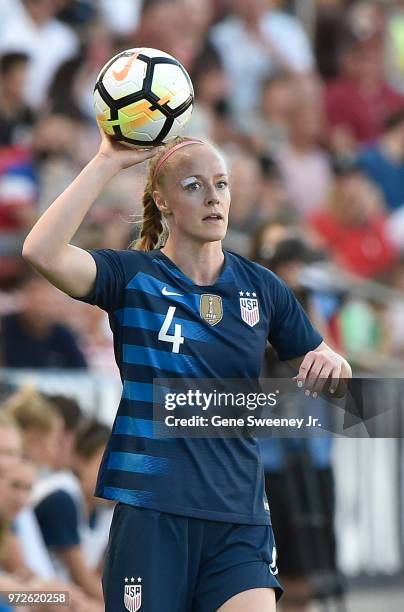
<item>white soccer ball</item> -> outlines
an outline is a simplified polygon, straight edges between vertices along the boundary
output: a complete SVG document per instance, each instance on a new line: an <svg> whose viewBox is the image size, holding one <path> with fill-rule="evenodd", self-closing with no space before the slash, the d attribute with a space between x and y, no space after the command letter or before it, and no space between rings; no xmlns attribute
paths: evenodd
<svg viewBox="0 0 404 612"><path fill-rule="evenodd" d="M121 142L144 147L169 142L181 133L191 117L193 107L194 93L191 80L187 72L180 62L167 53L151 48L133 48L119 53L106 63L98 75L94 90L94 104L97 120L104 132Z"/></svg>

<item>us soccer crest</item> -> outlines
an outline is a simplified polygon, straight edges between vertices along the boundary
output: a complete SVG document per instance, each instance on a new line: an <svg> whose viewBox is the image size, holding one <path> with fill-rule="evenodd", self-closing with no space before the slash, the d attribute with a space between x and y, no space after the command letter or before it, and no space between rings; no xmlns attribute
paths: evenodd
<svg viewBox="0 0 404 612"><path fill-rule="evenodd" d="M222 299L220 296L209 294L202 294L200 301L200 314L203 319L212 326L213 326L220 322L223 316L223 312Z"/></svg>
<svg viewBox="0 0 404 612"><path fill-rule="evenodd" d="M251 327L255 326L259 321L260 317L258 300L255 292L247 292L239 291L240 299L240 304L241 316L244 322L248 324Z"/></svg>
<svg viewBox="0 0 404 612"><path fill-rule="evenodd" d="M137 612L141 608L142 600L142 591L141 578L136 579L132 577L131 579L125 578L124 593L124 604L126 609L130 612Z"/></svg>

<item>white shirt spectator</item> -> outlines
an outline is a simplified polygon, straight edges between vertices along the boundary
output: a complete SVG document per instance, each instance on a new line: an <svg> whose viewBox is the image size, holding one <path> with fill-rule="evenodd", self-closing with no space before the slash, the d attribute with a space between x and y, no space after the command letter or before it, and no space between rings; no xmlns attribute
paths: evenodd
<svg viewBox="0 0 404 612"><path fill-rule="evenodd" d="M38 576L45 580L49 580L55 577L55 573L53 565L45 544L43 540L42 534L36 519L34 512L30 507L25 507L19 514L15 521L15 527L22 549L25 562L30 569Z"/></svg>
<svg viewBox="0 0 404 612"><path fill-rule="evenodd" d="M111 0L99 0L99 7L105 21L108 25L109 30L118 35L129 35L133 33L138 25L140 13L142 6L142 0L114 0L112 3Z"/></svg>
<svg viewBox="0 0 404 612"><path fill-rule="evenodd" d="M296 210L304 216L308 215L324 203L328 196L332 181L332 176L328 156L320 149L304 153L298 152L288 146L284 146L279 152L277 156L277 160L289 199Z"/></svg>
<svg viewBox="0 0 404 612"><path fill-rule="evenodd" d="M13 10L5 12L5 18L0 21L0 53L16 51L25 53L31 58L25 92L26 103L33 109L37 109L45 100L49 86L56 71L62 63L72 57L78 52L79 46L78 38L72 29L55 18L50 19L40 26L36 25L19 0L15 0Z"/></svg>
<svg viewBox="0 0 404 612"><path fill-rule="evenodd" d="M71 577L68 569L56 551L73 547L80 546L89 567L95 569L102 559L107 546L113 511L111 506L98 505L96 510L93 514L91 525L78 480L70 471L60 471L52 474L36 483L31 498L38 523L42 531L42 535L52 561L57 578L69 581Z"/></svg>
<svg viewBox="0 0 404 612"><path fill-rule="evenodd" d="M247 29L242 19L237 16L231 16L212 28L211 35L211 41L219 53L225 68L232 82L232 101L234 111L245 111L250 112L256 108L260 100L261 83L276 68L271 53L270 44L274 49L284 64L292 71L300 73L309 72L313 67L314 61L308 38L298 20L292 16L278 11L270 11L261 20L261 30L263 38L269 41L268 47Z"/></svg>

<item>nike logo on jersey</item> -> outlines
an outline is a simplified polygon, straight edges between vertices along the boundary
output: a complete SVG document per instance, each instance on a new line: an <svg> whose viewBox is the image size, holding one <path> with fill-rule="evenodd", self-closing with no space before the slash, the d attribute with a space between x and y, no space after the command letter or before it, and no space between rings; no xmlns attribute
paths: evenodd
<svg viewBox="0 0 404 612"><path fill-rule="evenodd" d="M183 297L183 295L178 293L169 291L165 285L162 290L162 294L165 296L176 296Z"/></svg>
<svg viewBox="0 0 404 612"><path fill-rule="evenodd" d="M136 59L139 53L135 53L130 56L125 65L120 71L113 70L112 72L114 77L117 81L122 81L128 74L131 67L131 66Z"/></svg>

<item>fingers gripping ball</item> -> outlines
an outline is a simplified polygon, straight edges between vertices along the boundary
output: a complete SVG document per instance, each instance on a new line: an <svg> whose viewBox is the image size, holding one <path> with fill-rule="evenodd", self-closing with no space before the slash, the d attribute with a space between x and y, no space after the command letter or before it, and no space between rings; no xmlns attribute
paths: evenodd
<svg viewBox="0 0 404 612"><path fill-rule="evenodd" d="M182 65L172 56L159 50L148 48L134 48L122 52L112 58L100 71L94 89L94 103L97 120L104 132L115 139L127 144L145 147L168 142L181 134L192 114L194 95L191 79Z"/></svg>

